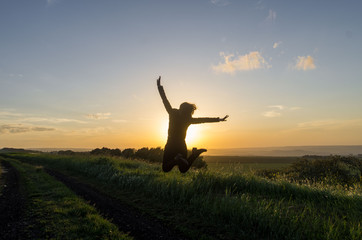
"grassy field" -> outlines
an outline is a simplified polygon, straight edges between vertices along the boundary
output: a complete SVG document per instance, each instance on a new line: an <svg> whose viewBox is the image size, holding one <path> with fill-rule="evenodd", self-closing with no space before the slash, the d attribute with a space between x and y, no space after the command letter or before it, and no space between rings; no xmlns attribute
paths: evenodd
<svg viewBox="0 0 362 240"><path fill-rule="evenodd" d="M44 172L43 167L36 165L32 165L13 159L4 158L0 156L0 162L5 160L11 163L19 173L21 190L24 194L26 199L26 210L23 217L24 225L22 236L28 239L132 239L125 234L118 231L117 227L100 216L93 206L89 205L78 197L61 183L57 181Z"/></svg>
<svg viewBox="0 0 362 240"><path fill-rule="evenodd" d="M258 156L204 156L204 160L206 161L209 170L217 172L222 172L245 173L253 173L258 170L267 169L279 169L283 168L288 167L299 159L298 157L280 157Z"/></svg>
<svg viewBox="0 0 362 240"><path fill-rule="evenodd" d="M204 156L204 160L207 164L209 170L215 172L232 172L235 174L239 173L242 174L254 173L255 171L267 169L280 169L288 167L293 163L299 160L299 157L280 157L258 156Z"/></svg>
<svg viewBox="0 0 362 240"><path fill-rule="evenodd" d="M181 175L176 169L166 174L161 171L159 164L151 164L136 160L130 160L119 158L93 157L74 157L40 154L18 154L10 156L22 162L55 169L69 175L77 176L81 179L110 194L152 215L169 223L189 237L195 239L360 239L362 232L361 224L362 208L362 196L360 184L348 187L317 184L294 184L282 179L275 181L267 180L249 173L242 173L238 171L193 170Z"/></svg>
<svg viewBox="0 0 362 240"><path fill-rule="evenodd" d="M3 186L3 182L2 178L3 170L1 164L0 166L0 195L1 197Z"/></svg>
<svg viewBox="0 0 362 240"><path fill-rule="evenodd" d="M208 155L204 156L204 160L208 163L218 163L223 164L238 163L249 164L253 163L266 164L276 164L274 163L283 164L290 164L299 160L301 158L299 157L284 157L264 156L206 156Z"/></svg>
<svg viewBox="0 0 362 240"><path fill-rule="evenodd" d="M215 172L229 172L238 173L242 174L253 173L258 170L271 169L280 169L285 168L290 166L292 164L284 163L219 163L209 162L208 164L207 162L208 170Z"/></svg>

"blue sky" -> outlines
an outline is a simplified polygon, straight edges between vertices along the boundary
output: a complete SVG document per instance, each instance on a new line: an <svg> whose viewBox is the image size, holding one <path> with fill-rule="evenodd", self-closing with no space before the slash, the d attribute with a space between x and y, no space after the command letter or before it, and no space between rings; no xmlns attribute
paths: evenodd
<svg viewBox="0 0 362 240"><path fill-rule="evenodd" d="M219 116L230 115L229 122L198 126L190 129L188 143L212 148L297 145L362 144L362 114L360 104L362 100L361 58L362 54L362 3L358 1L243 1L221 0L187 1L162 1L38 0L28 1L2 0L0 7L0 146L29 147L121 147L163 146L167 127L167 115L158 96L155 81L160 74L168 97L174 108L184 101L194 102L199 107L194 116Z"/></svg>

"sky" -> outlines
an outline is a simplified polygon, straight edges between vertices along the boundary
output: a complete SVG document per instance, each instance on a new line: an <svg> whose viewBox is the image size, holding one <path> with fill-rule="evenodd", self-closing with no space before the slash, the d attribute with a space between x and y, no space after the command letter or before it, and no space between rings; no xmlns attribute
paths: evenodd
<svg viewBox="0 0 362 240"><path fill-rule="evenodd" d="M174 109L186 101L198 105L193 117L217 117L230 116L226 122L193 125L189 128L187 140L188 147L228 148L315 145L362 145L362 1L347 1L200 0L181 1L93 0L0 0L0 147L45 148L90 148L103 147L118 148L163 147L166 141L168 116L157 90L156 79L160 76L168 98Z"/></svg>

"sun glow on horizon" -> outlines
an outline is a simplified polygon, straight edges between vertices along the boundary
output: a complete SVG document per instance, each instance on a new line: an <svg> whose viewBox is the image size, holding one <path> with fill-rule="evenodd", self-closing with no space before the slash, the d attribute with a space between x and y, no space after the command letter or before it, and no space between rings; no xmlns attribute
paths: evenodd
<svg viewBox="0 0 362 240"><path fill-rule="evenodd" d="M189 148L195 147L195 145L199 144L202 138L200 132L200 126L194 125L190 125L187 131L186 140L186 144L188 145L188 149Z"/></svg>

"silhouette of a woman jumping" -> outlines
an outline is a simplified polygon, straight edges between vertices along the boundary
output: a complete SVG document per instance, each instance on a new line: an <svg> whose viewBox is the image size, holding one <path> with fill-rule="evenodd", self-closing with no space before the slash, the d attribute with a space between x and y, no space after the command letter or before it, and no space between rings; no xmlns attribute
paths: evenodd
<svg viewBox="0 0 362 240"><path fill-rule="evenodd" d="M223 118L193 118L192 115L196 109L196 105L185 102L180 105L179 109L172 108L166 96L162 85L161 84L161 77L159 77L157 81L157 86L164 105L169 115L169 120L168 137L167 142L165 146L163 160L162 168L164 172L168 172L172 170L173 167L177 165L179 168L180 172L184 173L188 171L195 159L202 153L208 151L205 149L201 149L193 148L191 155L187 158L187 147L185 142L186 134L188 127L192 124L198 124L202 123L215 122L226 121L228 114Z"/></svg>

